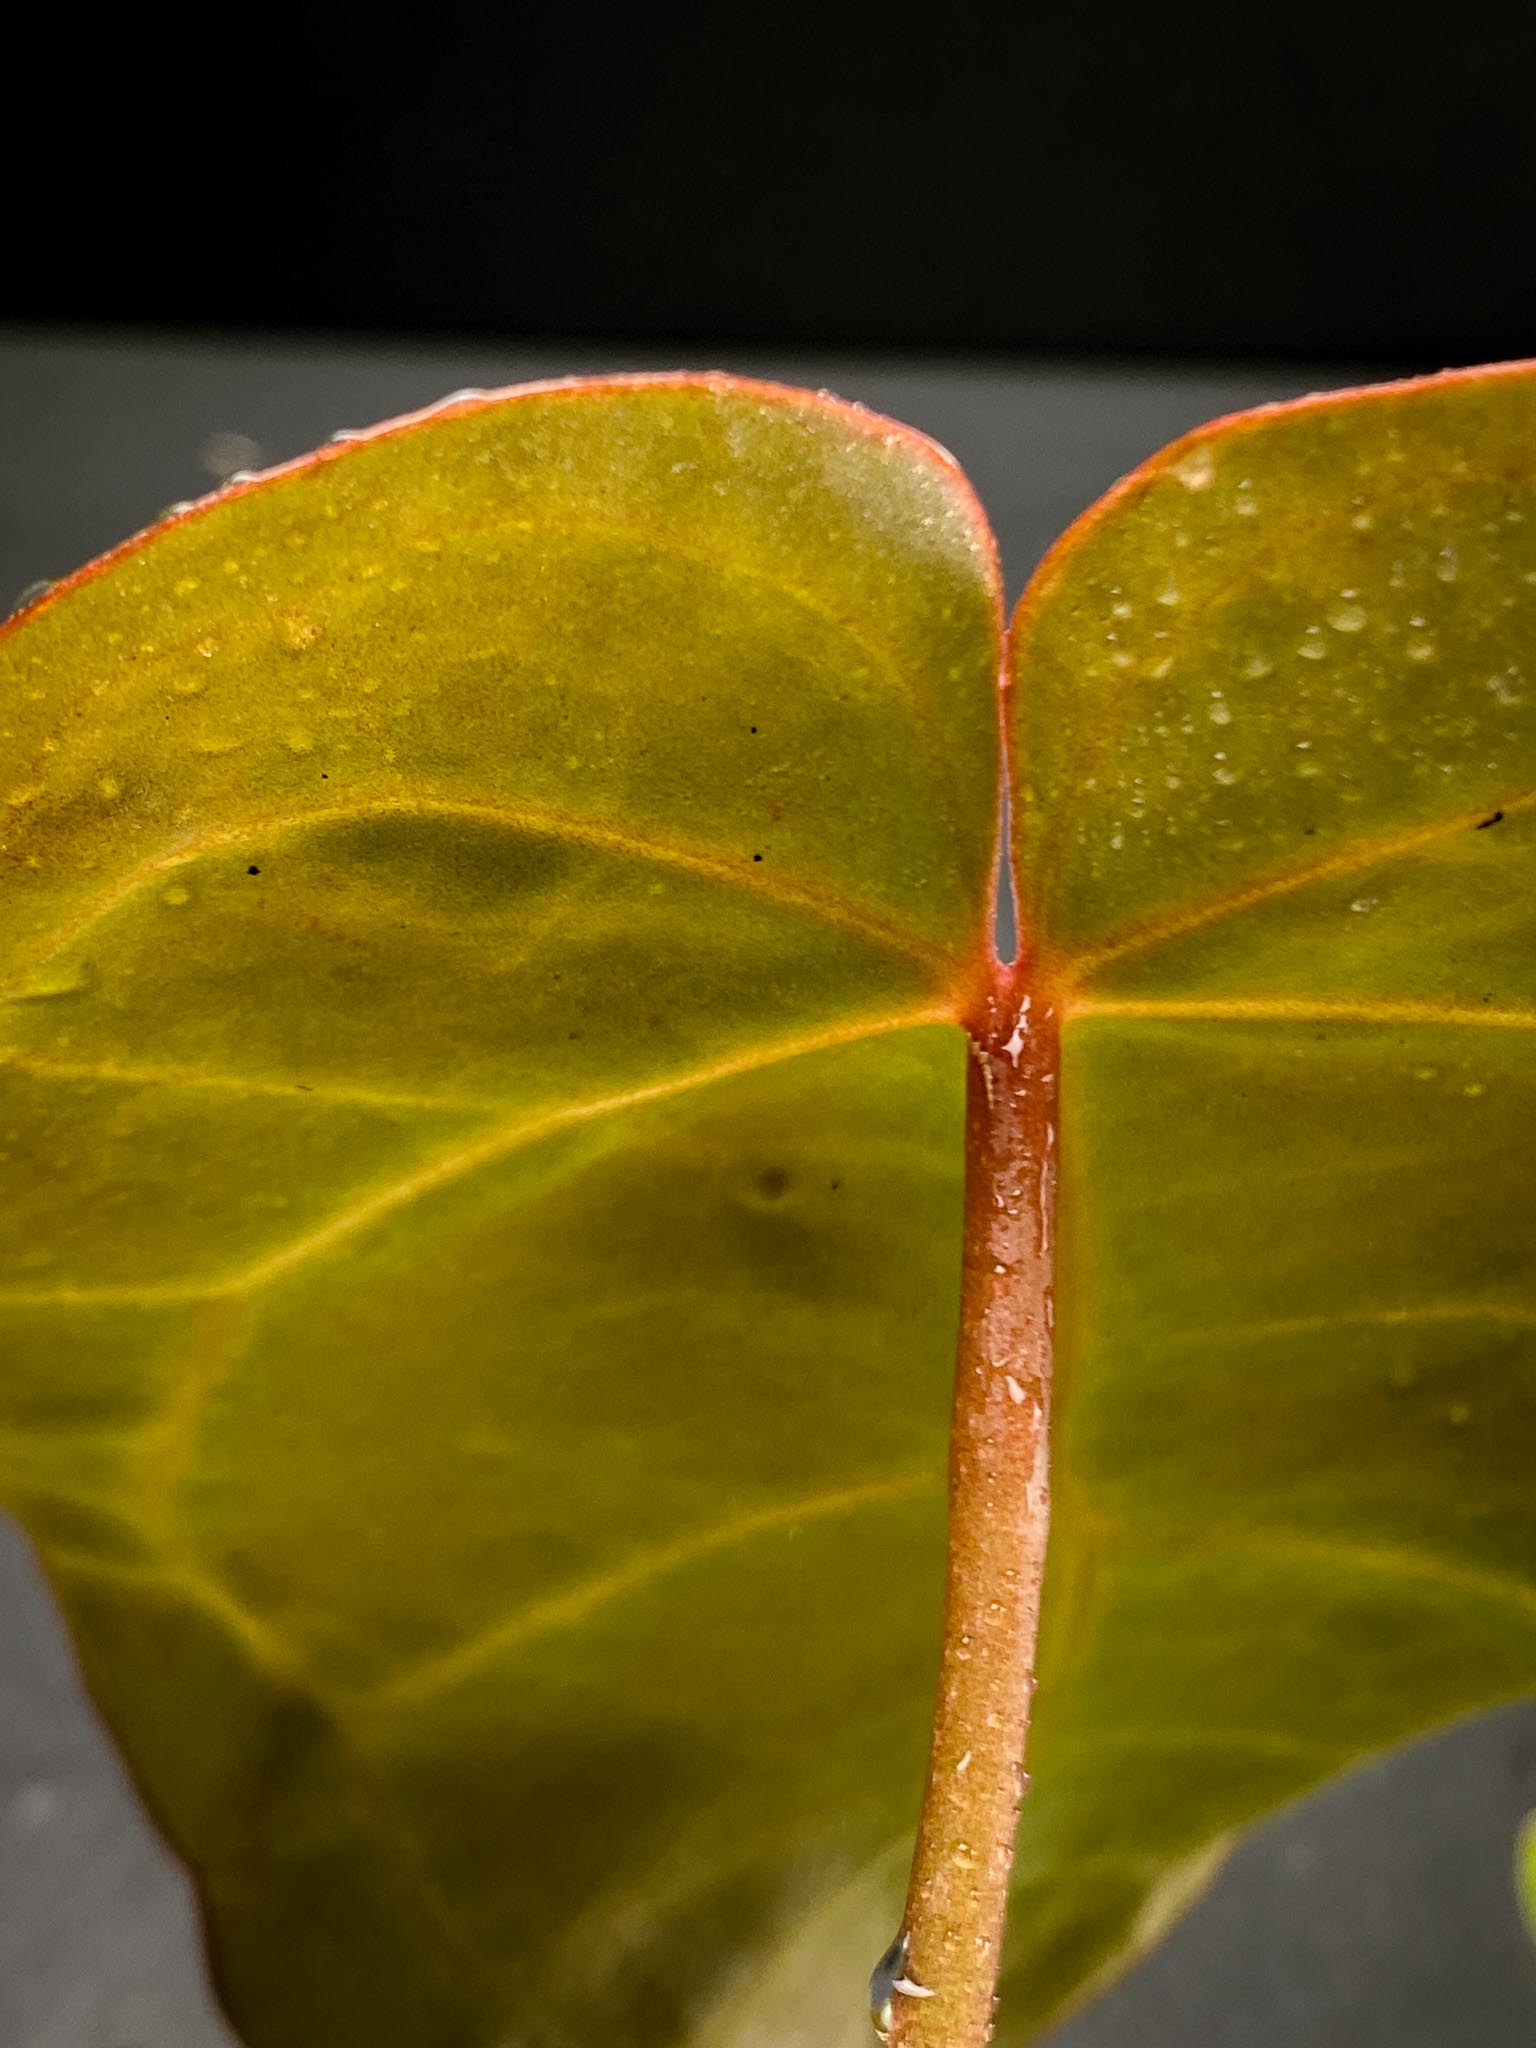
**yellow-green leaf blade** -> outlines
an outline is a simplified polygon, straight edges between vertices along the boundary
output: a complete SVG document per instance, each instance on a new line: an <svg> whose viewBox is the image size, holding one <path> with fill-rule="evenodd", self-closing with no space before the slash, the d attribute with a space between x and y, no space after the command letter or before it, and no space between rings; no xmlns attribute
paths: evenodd
<svg viewBox="0 0 1536 2048"><path fill-rule="evenodd" d="M225 1997L249 2041L490 2042L516 2029L667 2041L729 2003L738 1977L911 1823L935 1630L945 1392L957 1270L962 1005L984 942L995 821L997 598L989 538L953 468L918 438L829 402L720 379L661 378L467 403L224 497L59 591L0 638L8 710L0 1040L10 1234L0 1275L0 1481L60 1583L94 1687L165 1827L200 1879Z"/></svg>
<svg viewBox="0 0 1536 2048"><path fill-rule="evenodd" d="M1536 1114L1536 954L1531 945L1536 708L1524 681L1536 653L1536 375L1519 368L1263 412L1203 431L1138 472L1061 545L1020 611L1015 696L1034 943L1065 1005L1061 1377L1051 1569L1031 1797L1021 1831L1013 1944L1004 2000L1018 2039L1144 1945L1204 1880L1236 1828L1374 1749L1536 1683L1536 1313L1527 1248L1536 1180L1519 1134Z"/></svg>

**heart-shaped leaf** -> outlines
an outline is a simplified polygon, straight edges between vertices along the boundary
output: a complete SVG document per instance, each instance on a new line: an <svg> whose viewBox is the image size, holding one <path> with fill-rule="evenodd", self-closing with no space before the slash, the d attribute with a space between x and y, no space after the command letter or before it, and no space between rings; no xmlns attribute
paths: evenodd
<svg viewBox="0 0 1536 2048"><path fill-rule="evenodd" d="M3 1375L4 1485L59 1585L92 1682L156 1813L199 1877L225 1999L250 2043L670 2040L734 1986L764 1938L911 1828L938 1625L946 1387L957 1288L963 1038L950 1022L982 959L996 829L999 603L989 534L954 467L921 438L832 402L719 380L644 380L468 402L222 497L51 596L0 640L6 700Z"/></svg>
<svg viewBox="0 0 1536 2048"><path fill-rule="evenodd" d="M651 379L469 402L218 500L53 595L0 638L12 777L3 833L7 1252L0 1280L0 1476L60 1585L95 1690L206 1900L223 1991L252 2048L363 2038L380 2048L617 2039L721 2048L858 2041L855 1984L897 1911L938 1639L944 1418L960 1249L962 1018L983 974L994 805L995 576L984 526L952 469L919 439L826 402L724 381ZM1530 1684L1536 1665L1526 1158L1532 725L1521 662L1536 601L1535 379L1520 371L1294 407L1209 430L1147 467L1070 536L1033 584L1016 633L1019 838L1032 976L1064 1015L1063 1405L1042 1681L1002 2029L1016 2043L1157 1932L1247 1818L1382 1743Z"/></svg>
<svg viewBox="0 0 1536 2048"><path fill-rule="evenodd" d="M1062 542L1028 591L1014 632L1023 888L1042 968L1066 1009L1056 1484L1030 1799L1021 1825L1005 2012L1047 2014L1157 1934L1247 1820L1379 1747L1536 1683L1536 1306L1530 1258L1536 1116L1536 371L1519 367L1266 409L1190 436L1126 481Z"/></svg>

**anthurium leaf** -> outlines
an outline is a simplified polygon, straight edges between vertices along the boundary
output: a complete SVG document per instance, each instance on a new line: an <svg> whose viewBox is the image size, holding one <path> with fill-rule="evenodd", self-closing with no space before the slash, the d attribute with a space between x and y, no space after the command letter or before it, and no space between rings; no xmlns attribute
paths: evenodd
<svg viewBox="0 0 1536 2048"><path fill-rule="evenodd" d="M1386 1743L1536 1684L1536 1302L1530 1259L1536 1076L1536 375L1529 366L1318 400L1217 423L1137 472L1067 537L1037 575L1016 624L1014 705L1023 883L1041 973L1066 1010L1056 1473L1043 1659L1004 2000L1016 2040L1155 1935L1250 1818Z"/></svg>
<svg viewBox="0 0 1536 2048"><path fill-rule="evenodd" d="M0 1477L60 1589L92 1685L162 1825L200 1883L222 1995L250 2048L675 2040L730 2028L754 1968L828 1896L873 1882L879 1922L896 1909L896 1843L914 1820L939 1622L946 1389L958 1281L964 1039L952 1022L984 955L996 829L999 600L990 535L954 465L917 435L810 394L702 378L632 380L466 401L225 494L55 591L2 636L0 1156Z"/></svg>
<svg viewBox="0 0 1536 2048"><path fill-rule="evenodd" d="M944 1388L956 1314L962 1013L979 970L992 822L992 561L965 491L923 443L814 400L696 379L534 394L417 424L207 508L40 606L0 641L19 738L6 842L13 1247L4 1300L6 1485L60 1583L94 1685L165 1827L199 1874L227 2000L253 2043L853 2043L863 2030L849 1991L892 1930L936 1655ZM1536 787L1522 660L1536 588L1532 381L1520 372L1289 409L1214 429L1150 465L1069 538L1031 587L1016 635L1020 884L1035 983L1064 1014L1062 1407L1044 1661L1001 2033L1016 2043L1156 1934L1252 1815L1412 1729L1529 1686L1536 1669L1527 1162L1509 1141L1530 1109L1526 792Z"/></svg>

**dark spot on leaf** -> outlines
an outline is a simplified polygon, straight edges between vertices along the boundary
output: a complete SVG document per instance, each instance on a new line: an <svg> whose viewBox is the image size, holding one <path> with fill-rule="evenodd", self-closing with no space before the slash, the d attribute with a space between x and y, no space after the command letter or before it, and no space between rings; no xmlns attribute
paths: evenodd
<svg viewBox="0 0 1536 2048"><path fill-rule="evenodd" d="M755 852L752 857L753 861L760 863L763 859L763 854L760 852Z"/></svg>
<svg viewBox="0 0 1536 2048"><path fill-rule="evenodd" d="M790 1186L790 1176L786 1168L772 1167L763 1170L758 1176L757 1185L760 1194L765 1200L775 1201L783 1198Z"/></svg>
<svg viewBox="0 0 1536 2048"><path fill-rule="evenodd" d="M840 1179L835 1179L830 1182L831 1191L836 1192L841 1189L842 1183Z"/></svg>
<svg viewBox="0 0 1536 2048"><path fill-rule="evenodd" d="M1483 830L1495 825L1503 819L1505 815L1503 809L1498 809L1489 816L1479 822L1475 829Z"/></svg>
<svg viewBox="0 0 1536 2048"><path fill-rule="evenodd" d="M260 871L259 867L255 865L250 865L247 870L248 875L253 876L259 875Z"/></svg>
<svg viewBox="0 0 1536 2048"><path fill-rule="evenodd" d="M756 735L759 729L754 725L750 727L751 734Z"/></svg>

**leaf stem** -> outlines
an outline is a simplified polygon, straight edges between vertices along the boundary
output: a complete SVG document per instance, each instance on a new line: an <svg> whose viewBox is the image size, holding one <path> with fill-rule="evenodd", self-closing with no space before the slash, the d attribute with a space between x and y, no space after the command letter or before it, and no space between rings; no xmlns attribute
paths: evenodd
<svg viewBox="0 0 1536 2048"><path fill-rule="evenodd" d="M974 1031L968 1080L964 1260L951 1441L948 1574L941 1669L927 1782L899 1952L888 2001L877 2020L892 2048L981 2048L990 2038L1017 1814L1027 1782L1023 1762L1034 1684L1035 1651L1049 1515L1048 1458L1059 1035L1053 1010L1021 986L1022 976L1000 970Z"/></svg>

